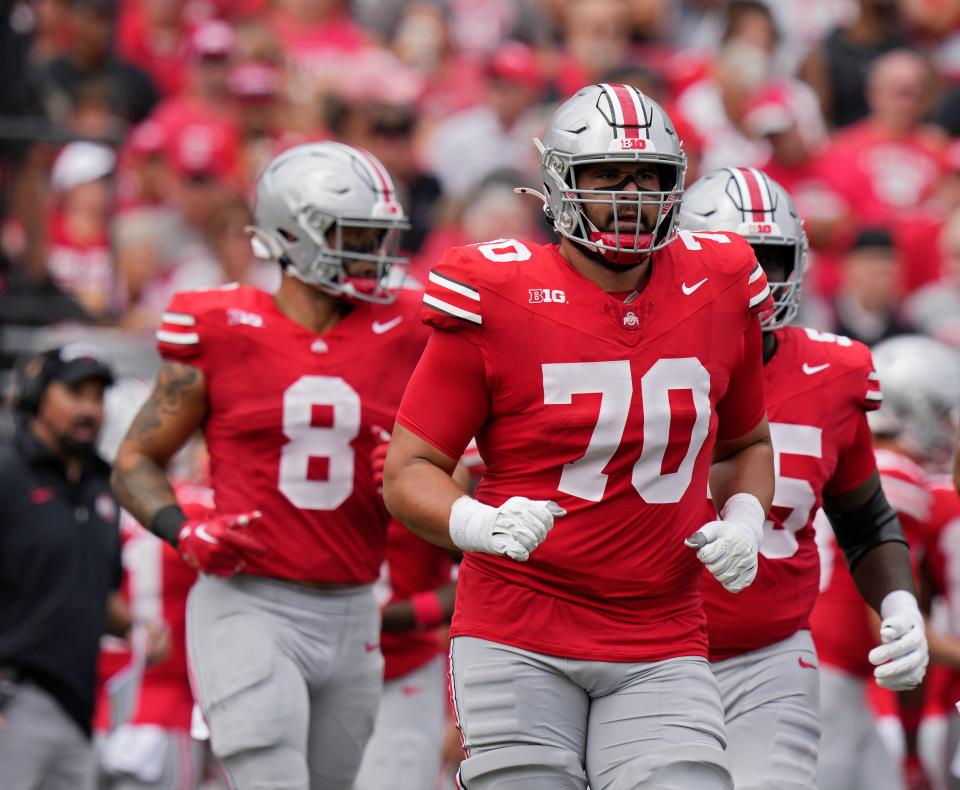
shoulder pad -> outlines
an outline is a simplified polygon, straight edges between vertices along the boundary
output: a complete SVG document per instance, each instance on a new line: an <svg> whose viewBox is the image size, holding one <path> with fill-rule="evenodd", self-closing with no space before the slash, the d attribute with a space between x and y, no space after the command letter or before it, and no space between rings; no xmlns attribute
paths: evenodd
<svg viewBox="0 0 960 790"><path fill-rule="evenodd" d="M524 243L509 238L475 245L451 248L446 252L438 265L431 270L423 297L422 321L435 328L458 331L483 326L483 309L491 300L483 294L498 290L504 284L515 280L520 265L533 258L533 251Z"/></svg>
<svg viewBox="0 0 960 790"><path fill-rule="evenodd" d="M157 344L162 358L196 365L200 359L211 329L219 324L211 318L223 315L227 309L245 303L248 294L252 289L233 284L217 288L175 293L162 316L160 327L156 333Z"/></svg>
<svg viewBox="0 0 960 790"><path fill-rule="evenodd" d="M675 243L684 257L683 267L697 263L712 276L718 276L733 283L739 280L746 291L747 308L752 313L760 313L772 305L772 298L765 273L757 261L754 251L743 237L733 232L705 232L681 230Z"/></svg>
<svg viewBox="0 0 960 790"><path fill-rule="evenodd" d="M870 350L865 344L842 335L838 335L805 327L800 327L806 338L808 344L815 344L825 360L837 368L835 376L849 375L852 388L852 396L859 408L867 412L877 410L882 404L882 396L879 377L874 367Z"/></svg>

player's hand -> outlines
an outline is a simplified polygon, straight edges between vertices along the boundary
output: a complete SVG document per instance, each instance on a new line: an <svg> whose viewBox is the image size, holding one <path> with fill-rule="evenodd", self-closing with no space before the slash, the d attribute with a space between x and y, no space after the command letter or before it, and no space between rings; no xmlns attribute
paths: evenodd
<svg viewBox="0 0 960 790"><path fill-rule="evenodd" d="M371 463L374 483L378 493L382 495L383 491L383 485L384 471L391 434L385 429L379 426L372 426L371 431L376 444L371 454Z"/></svg>
<svg viewBox="0 0 960 790"><path fill-rule="evenodd" d="M450 533L453 543L464 551L476 551L506 556L521 562L526 561L531 553L545 540L556 518L566 515L566 511L554 502L546 500L531 500L524 497L512 497L497 509L464 495L453 503L450 520Z"/></svg>
<svg viewBox="0 0 960 790"><path fill-rule="evenodd" d="M876 666L874 673L877 684L890 690L901 691L912 689L919 685L923 680L929 660L929 655L924 620L914 596L906 590L898 590L887 594L881 605L882 620L880 630L882 644L872 649L869 654L869 661Z"/></svg>
<svg viewBox="0 0 960 790"><path fill-rule="evenodd" d="M246 527L262 517L258 510L249 513L226 515L215 515L205 518L188 520L181 527L178 538L178 550L185 561L196 570L210 575L227 576L239 573L246 565L246 557L264 553L264 547L257 539L245 532Z"/></svg>
<svg viewBox="0 0 960 790"><path fill-rule="evenodd" d="M147 623L146 627L144 655L147 666L163 662L168 658L172 648L172 637L169 625L163 621Z"/></svg>
<svg viewBox="0 0 960 790"><path fill-rule="evenodd" d="M759 549L763 534L764 511L758 500L750 494L740 493L731 497L725 505L720 519L706 523L685 541L686 546L698 549L697 557L714 577L731 593L740 592L753 582L757 574Z"/></svg>

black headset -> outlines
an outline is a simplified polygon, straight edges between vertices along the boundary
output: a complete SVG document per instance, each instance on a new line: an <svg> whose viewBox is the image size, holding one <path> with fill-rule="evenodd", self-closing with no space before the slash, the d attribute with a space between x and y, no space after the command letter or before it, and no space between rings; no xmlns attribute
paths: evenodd
<svg viewBox="0 0 960 790"><path fill-rule="evenodd" d="M38 414L43 396L50 382L50 372L51 356L50 352L44 352L33 356L18 365L14 380L13 408L34 416Z"/></svg>

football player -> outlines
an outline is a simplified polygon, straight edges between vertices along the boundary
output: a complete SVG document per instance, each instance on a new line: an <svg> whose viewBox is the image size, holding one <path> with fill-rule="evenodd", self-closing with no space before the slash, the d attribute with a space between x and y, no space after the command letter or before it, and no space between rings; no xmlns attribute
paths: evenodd
<svg viewBox="0 0 960 790"><path fill-rule="evenodd" d="M172 544L201 574L188 601L187 632L193 684L210 729L212 747L236 787L350 788L373 725L382 681L383 660L379 648L380 615L371 589L383 558L388 517L373 479L371 453L377 442L373 425L389 425L425 339L416 319L416 301L392 290L398 234L406 225L390 176L376 159L364 151L333 142L296 146L275 158L257 181L254 251L280 262L283 282L275 296L238 286L174 295L157 336L162 362L154 390L120 446L113 476L118 497L139 521ZM163 468L177 448L201 425L208 445L217 515L191 520L177 505Z"/></svg>
<svg viewBox="0 0 960 790"><path fill-rule="evenodd" d="M920 682L926 662L923 623L913 591L909 554L900 525L881 488L866 413L880 407L880 387L866 346L843 337L789 325L797 314L808 243L794 201L780 185L755 168L724 168L707 174L687 190L681 213L680 226L695 231L735 231L748 240L767 276L774 304L763 316L763 376L775 461L776 487L760 550L758 580L743 594L733 598L708 574L704 574L702 589L708 620L711 665L721 687L735 787L750 790L773 787L796 790L815 787L819 738L817 657L808 621L818 593L819 560L812 521L821 505L831 519L862 597L884 616L883 647L874 653L877 681L891 688L908 688ZM858 659L866 663L868 650Z"/></svg>
<svg viewBox="0 0 960 790"><path fill-rule="evenodd" d="M960 724L954 704L960 698L957 671L960 666L960 591L954 568L960 556L960 500L948 477L960 416L960 357L956 350L924 335L904 335L884 341L874 348L874 359L883 384L884 406L871 417L880 464L891 501L913 518L903 517L921 580L928 596L939 595L945 603L947 616L942 633L929 629L931 659L950 666L943 694L948 724L946 755L933 764L927 763L936 787L960 788L960 779L951 776L950 765L960 739ZM923 490L902 482L909 471L908 481L916 477L916 463L926 472ZM936 693L938 688L928 686L926 691Z"/></svg>
<svg viewBox="0 0 960 790"><path fill-rule="evenodd" d="M918 336L893 338L875 346L873 358L885 393L882 407L869 415L883 487L915 552L914 566L929 555L935 502L923 464L946 467L954 435L947 418L960 396L960 377L954 352L936 341ZM839 548L825 541L827 561L819 598L811 616L812 631L821 661L821 703L823 727L818 773L820 790L864 790L871 788L898 790L905 785L897 758L880 741L872 714L862 706L863 692L870 678L870 665L862 658L875 639L877 624L865 612L856 595L853 579L839 558ZM956 661L956 645L930 631L930 653L934 660ZM905 654L892 663L909 663L910 654Z"/></svg>
<svg viewBox="0 0 960 790"><path fill-rule="evenodd" d="M203 774L203 745L189 736L194 702L188 678L185 624L187 595L197 575L169 545L147 531L124 510L121 517L121 539L123 543L124 589L135 622L163 621L170 629L171 652L165 660L144 670L136 695L136 703L130 721L113 728L99 749L100 769L99 788L112 790L192 790L200 785ZM175 490L179 504L187 514L206 514L212 506L212 491L202 486L176 484ZM109 700L104 692L97 703L104 708L109 720Z"/></svg>
<svg viewBox="0 0 960 790"><path fill-rule="evenodd" d="M429 276L422 318L434 331L403 399L386 466L384 498L394 515L432 543L466 552L459 575L450 662L455 710L466 753L459 779L469 788L594 788L731 788L719 694L706 657L705 621L697 590L702 561L730 590L743 590L755 577L759 539L774 485L763 397L758 313L770 302L765 277L748 245L735 235L676 233L686 160L670 119L657 104L631 86L599 83L583 89L557 109L540 147L545 210L560 236L559 245L537 245L510 238L449 250ZM449 475L473 435L487 467L474 497L465 496ZM705 524L701 503L709 480L722 517Z"/></svg>

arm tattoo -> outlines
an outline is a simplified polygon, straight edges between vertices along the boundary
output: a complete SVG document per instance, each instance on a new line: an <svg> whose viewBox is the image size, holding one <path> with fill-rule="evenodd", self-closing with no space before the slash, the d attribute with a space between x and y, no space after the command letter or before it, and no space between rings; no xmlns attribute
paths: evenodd
<svg viewBox="0 0 960 790"><path fill-rule="evenodd" d="M143 525L149 527L160 508L176 503L175 495L164 470L169 459L202 423L206 414L205 382L201 371L195 367L179 363L163 362L153 391L134 420L118 452L112 477L113 490L121 504Z"/></svg>

